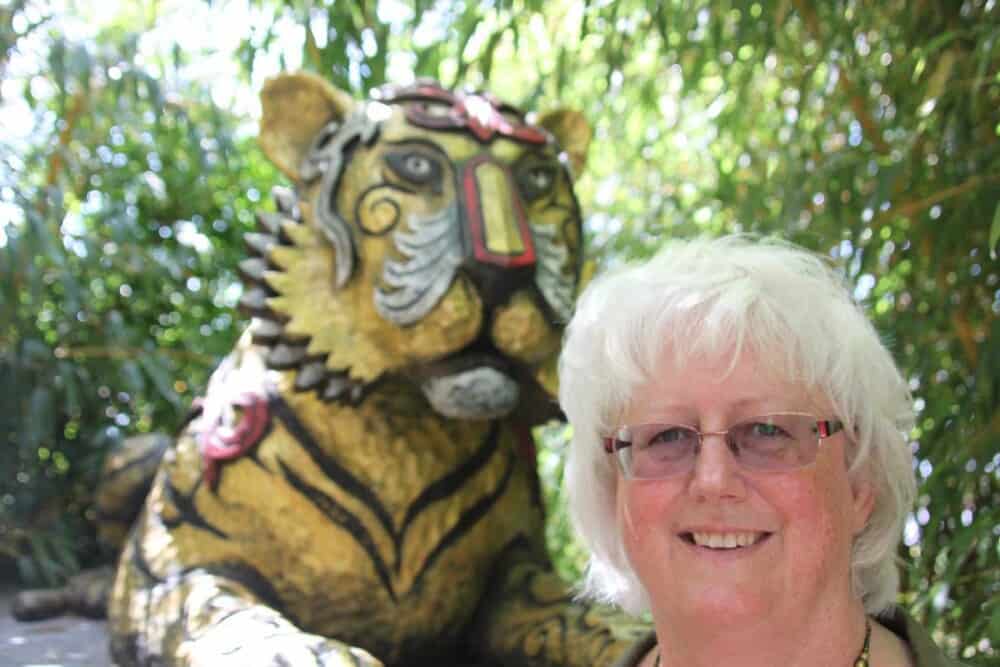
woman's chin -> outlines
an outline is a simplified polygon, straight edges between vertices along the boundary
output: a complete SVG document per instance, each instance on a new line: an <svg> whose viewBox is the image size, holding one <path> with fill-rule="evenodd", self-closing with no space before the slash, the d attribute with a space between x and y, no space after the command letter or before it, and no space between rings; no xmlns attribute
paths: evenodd
<svg viewBox="0 0 1000 667"><path fill-rule="evenodd" d="M686 590L683 597L687 602L681 605L670 605L682 613L718 626L735 624L745 627L747 618L761 618L766 616L773 606L773 599L763 591L755 588L748 589L706 584L698 588Z"/></svg>

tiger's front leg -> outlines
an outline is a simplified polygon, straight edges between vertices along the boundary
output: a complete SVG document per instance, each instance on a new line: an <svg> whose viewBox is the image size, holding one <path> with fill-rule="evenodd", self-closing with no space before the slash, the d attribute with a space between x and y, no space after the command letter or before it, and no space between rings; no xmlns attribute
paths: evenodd
<svg viewBox="0 0 1000 667"><path fill-rule="evenodd" d="M545 558L525 548L514 548L501 563L494 587L481 606L474 629L477 642L490 657L505 665L580 667L634 667L651 647L649 626L637 623L619 611L607 606L575 599L572 590L551 568Z"/></svg>
<svg viewBox="0 0 1000 667"><path fill-rule="evenodd" d="M225 592L229 584L208 575L206 580L193 582L189 600L201 604L188 617L185 630L188 637L177 647L176 662L187 667L275 667L288 665L326 667L381 667L382 663L365 651L338 641L302 631L275 610L236 591Z"/></svg>
<svg viewBox="0 0 1000 667"><path fill-rule="evenodd" d="M312 667L381 667L383 663L362 649L335 640L304 632L242 583L202 570L194 570L176 578L134 590L129 608L112 615L112 656L120 667L148 667L166 665L173 667L285 667L289 665ZM139 582L123 580L146 577L132 566L120 568L118 586L134 585Z"/></svg>
<svg viewBox="0 0 1000 667"><path fill-rule="evenodd" d="M317 618L325 610L336 611L336 605L314 600L294 606L324 582L334 590L326 560L313 554L330 552L339 534L318 516L302 517L314 507L289 490L275 458L293 456L283 438L288 436L270 422L265 399L255 396L237 403L241 413L233 431L255 448L254 455L245 454L223 476L204 452L216 442L199 443L198 433L186 430L165 454L141 514L122 552L109 604L112 655L120 667L177 667L382 666L370 653L337 639L337 633L316 634ZM266 434L271 433L272 443L261 449ZM331 600L337 597L326 591L321 600ZM208 427L202 432L214 434L219 429Z"/></svg>

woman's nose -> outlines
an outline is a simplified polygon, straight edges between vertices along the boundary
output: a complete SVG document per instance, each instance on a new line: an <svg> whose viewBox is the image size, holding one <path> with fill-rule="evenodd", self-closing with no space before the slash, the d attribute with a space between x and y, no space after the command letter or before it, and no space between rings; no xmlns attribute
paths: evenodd
<svg viewBox="0 0 1000 667"><path fill-rule="evenodd" d="M714 498L723 498L740 499L746 496L746 487L742 469L736 457L736 453L732 450L724 436L720 434L703 435L690 481L690 491L696 495L707 499Z"/></svg>

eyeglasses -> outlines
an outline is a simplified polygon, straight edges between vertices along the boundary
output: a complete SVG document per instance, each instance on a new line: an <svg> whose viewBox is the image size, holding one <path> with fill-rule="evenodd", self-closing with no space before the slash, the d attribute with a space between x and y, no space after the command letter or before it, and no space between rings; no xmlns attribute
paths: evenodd
<svg viewBox="0 0 1000 667"><path fill-rule="evenodd" d="M807 466L815 461L820 442L843 429L843 422L834 420L819 420L812 415L797 413L777 413L745 419L723 431L702 432L692 426L664 423L657 423L623 426L613 436L603 438L605 451L615 454L623 473L627 479L664 479L688 473L694 468L697 455L706 436L723 436L727 445L741 466L749 470L768 472L788 471Z"/></svg>

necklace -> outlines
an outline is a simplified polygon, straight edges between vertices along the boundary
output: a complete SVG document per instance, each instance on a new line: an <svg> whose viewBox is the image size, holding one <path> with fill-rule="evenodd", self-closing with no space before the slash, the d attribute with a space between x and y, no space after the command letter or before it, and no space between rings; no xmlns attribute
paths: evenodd
<svg viewBox="0 0 1000 667"><path fill-rule="evenodd" d="M862 648L857 657L853 663L853 667L870 667L870 648L871 626L869 619L866 616L865 634ZM661 667L661 656L658 648L654 667Z"/></svg>
<svg viewBox="0 0 1000 667"><path fill-rule="evenodd" d="M865 635L863 645L860 653L854 662L854 667L870 667L870 647L871 625L869 620L866 616Z"/></svg>

